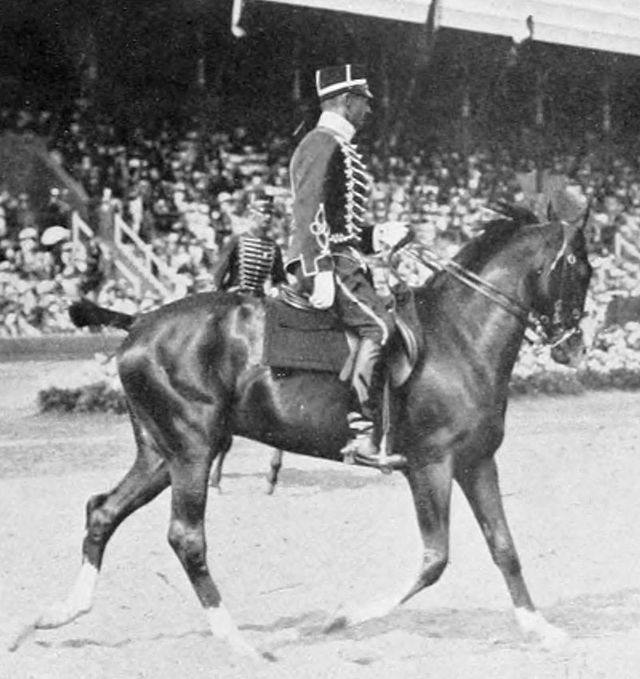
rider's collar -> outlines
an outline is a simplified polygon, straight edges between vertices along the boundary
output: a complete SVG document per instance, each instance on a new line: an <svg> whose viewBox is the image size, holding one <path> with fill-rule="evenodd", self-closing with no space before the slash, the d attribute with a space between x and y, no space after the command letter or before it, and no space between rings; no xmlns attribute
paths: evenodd
<svg viewBox="0 0 640 679"><path fill-rule="evenodd" d="M348 142L350 142L356 131L355 127L345 118L339 114L332 111L323 111L321 114L317 124L318 127L323 127L328 129L342 137Z"/></svg>

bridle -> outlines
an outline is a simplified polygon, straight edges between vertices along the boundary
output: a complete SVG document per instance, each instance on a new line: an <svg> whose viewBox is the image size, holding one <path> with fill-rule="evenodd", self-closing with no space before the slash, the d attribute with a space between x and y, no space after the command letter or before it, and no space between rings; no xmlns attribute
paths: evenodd
<svg viewBox="0 0 640 679"><path fill-rule="evenodd" d="M548 272L550 276L557 265L562 263L558 298L554 302L554 310L551 318L547 315L528 308L519 301L473 272L451 259L444 259L424 247L418 252L408 248L404 250L403 254L437 272L444 271L466 286L481 294L503 308L518 320L525 327L525 339L532 344L534 340L526 331L532 332L553 349L569 340L572 336L579 332L579 323L582 318L582 313L577 307L571 310L572 325L566 326L563 322L563 298L568 276L567 271L572 272L577 261L574 254L564 252L564 245Z"/></svg>
<svg viewBox="0 0 640 679"><path fill-rule="evenodd" d="M560 274L559 293L553 305L554 309L551 319L543 314L538 315L545 334L544 338L547 344L552 348L559 346L580 331L579 324L584 315L579 308L573 307L570 311L571 324L566 327L562 319L563 315L565 291L568 281L573 278L577 261L575 254L571 252L566 253L566 241L551 267L547 275L551 275L558 264L562 263L562 269Z"/></svg>

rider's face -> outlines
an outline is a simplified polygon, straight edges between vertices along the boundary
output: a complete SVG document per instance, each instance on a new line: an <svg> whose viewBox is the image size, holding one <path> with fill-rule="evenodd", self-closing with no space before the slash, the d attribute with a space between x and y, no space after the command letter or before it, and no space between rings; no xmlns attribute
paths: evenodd
<svg viewBox="0 0 640 679"><path fill-rule="evenodd" d="M371 112L370 101L368 97L355 93L351 92L346 94L345 107L346 105L347 120L358 130L362 128L365 122L367 117Z"/></svg>

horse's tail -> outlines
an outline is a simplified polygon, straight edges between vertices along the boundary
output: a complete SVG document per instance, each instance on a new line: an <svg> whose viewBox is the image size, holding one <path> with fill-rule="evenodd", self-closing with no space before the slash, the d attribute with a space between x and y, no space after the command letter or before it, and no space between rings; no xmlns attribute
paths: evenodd
<svg viewBox="0 0 640 679"><path fill-rule="evenodd" d="M84 298L72 303L69 309L69 315L73 323L76 327L99 326L108 326L128 330L136 318L136 316L111 310L100 306L85 298Z"/></svg>

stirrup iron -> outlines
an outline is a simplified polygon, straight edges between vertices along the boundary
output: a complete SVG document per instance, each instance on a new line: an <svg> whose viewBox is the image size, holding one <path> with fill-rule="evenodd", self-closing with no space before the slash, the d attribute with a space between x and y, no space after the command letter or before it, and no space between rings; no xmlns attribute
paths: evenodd
<svg viewBox="0 0 640 679"><path fill-rule="evenodd" d="M348 414L349 429L354 435L341 450L345 464L357 464L378 469L384 473L390 473L394 470L404 468L407 463L406 458L401 455L389 455L387 444L388 437L384 435L380 450L373 444L374 426L372 422L359 413L353 412Z"/></svg>

